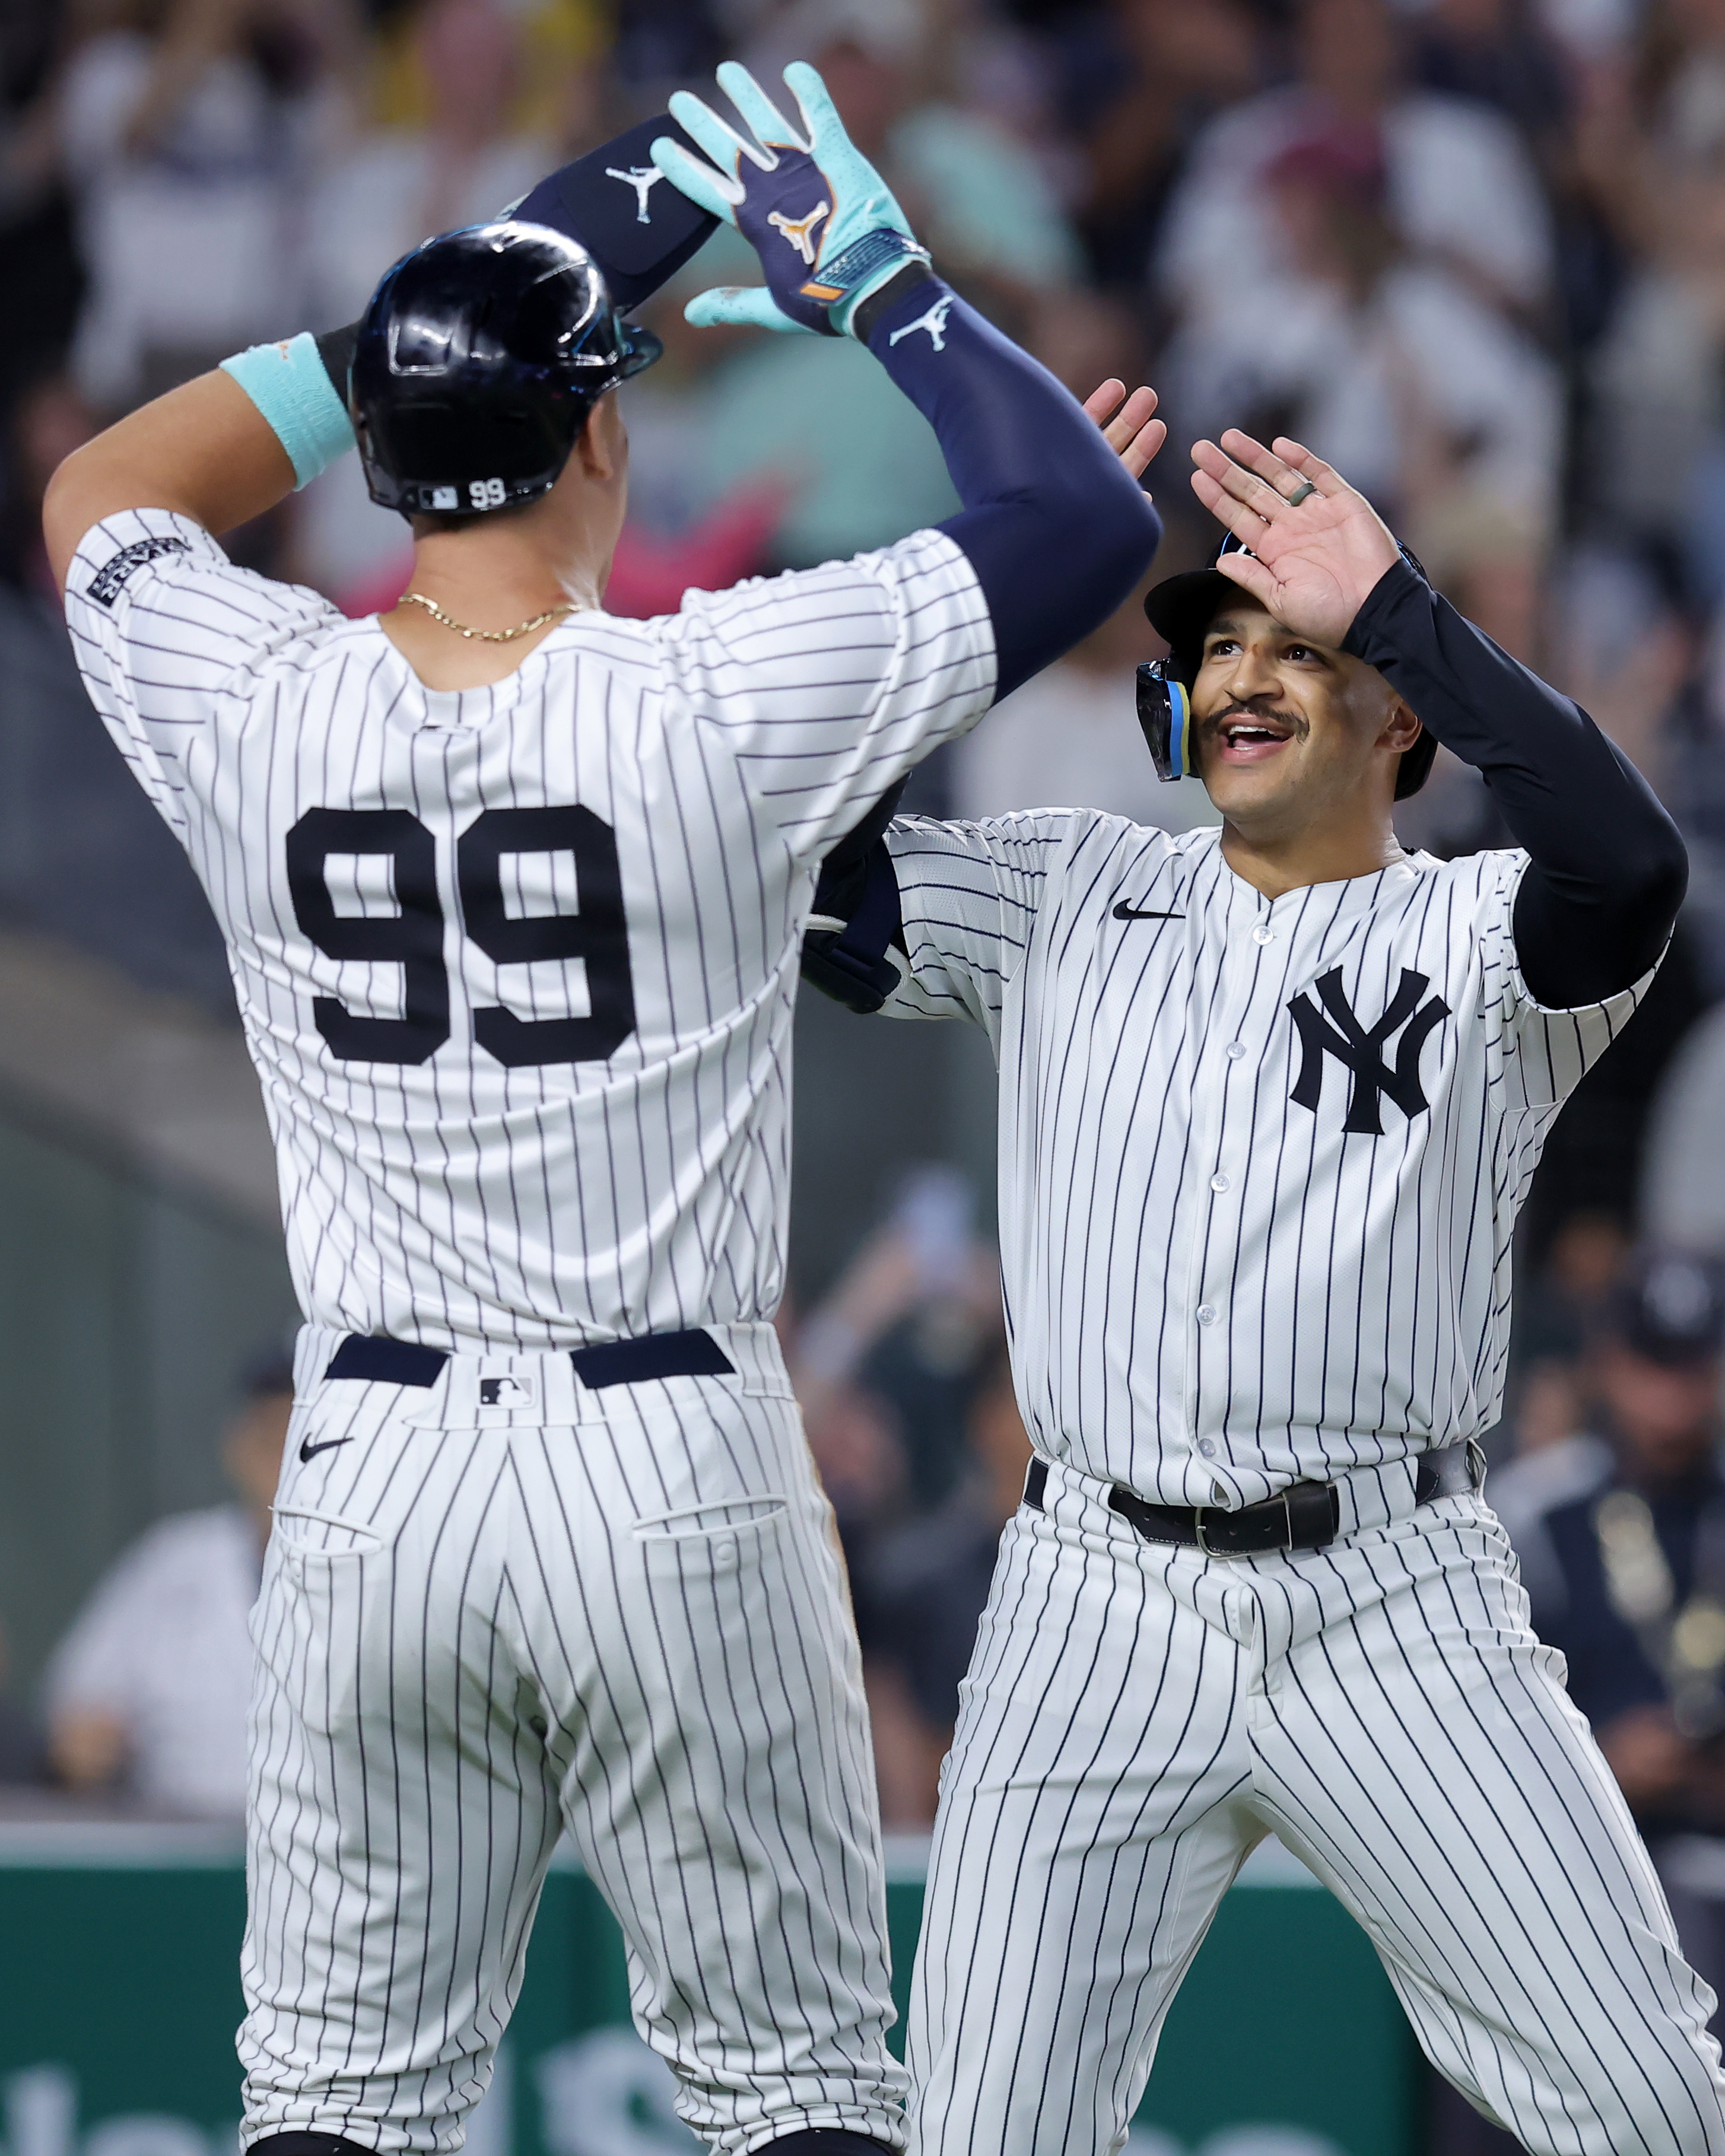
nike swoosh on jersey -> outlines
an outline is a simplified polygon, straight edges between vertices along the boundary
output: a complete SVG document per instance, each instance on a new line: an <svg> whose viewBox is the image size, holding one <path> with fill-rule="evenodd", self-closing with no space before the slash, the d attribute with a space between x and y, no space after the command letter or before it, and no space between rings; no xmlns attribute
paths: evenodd
<svg viewBox="0 0 1725 2156"><path fill-rule="evenodd" d="M1183 913L1151 910L1140 910L1132 908L1124 901L1120 901L1113 907L1113 917L1123 921L1151 919L1182 920L1186 917Z"/></svg>
<svg viewBox="0 0 1725 2156"><path fill-rule="evenodd" d="M298 1457L303 1462L308 1462L319 1453L352 1441L351 1436L337 1440L326 1440L314 1444L309 1440L302 1441Z"/></svg>

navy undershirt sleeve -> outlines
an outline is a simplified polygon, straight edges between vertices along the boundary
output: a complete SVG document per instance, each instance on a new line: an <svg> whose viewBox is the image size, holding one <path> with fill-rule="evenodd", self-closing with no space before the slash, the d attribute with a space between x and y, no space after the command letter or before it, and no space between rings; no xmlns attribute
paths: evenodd
<svg viewBox="0 0 1725 2156"><path fill-rule="evenodd" d="M645 120L543 179L513 209L515 219L555 228L584 247L600 265L614 305L625 311L639 305L696 254L717 227L717 219L687 199L655 170L650 145L658 136L668 136L699 155L699 149L668 112Z"/></svg>
<svg viewBox="0 0 1725 2156"><path fill-rule="evenodd" d="M1436 739L1481 773L1512 835L1531 858L1517 894L1513 925L1517 958L1529 991L1546 1008L1563 1009L1598 1002L1632 985L1656 962L1669 938L1686 884L1687 858L1678 831L1643 778L1579 706L1548 686L1467 621L1404 561L1389 570L1369 594L1344 640L1344 649L1384 674Z"/></svg>
<svg viewBox="0 0 1725 2156"><path fill-rule="evenodd" d="M1045 369L1004 337L937 278L925 276L894 295L868 326L867 346L933 427L963 509L941 526L968 557L989 606L997 650L997 699L1067 651L1122 605L1149 565L1162 533L1158 515L1076 401Z"/></svg>

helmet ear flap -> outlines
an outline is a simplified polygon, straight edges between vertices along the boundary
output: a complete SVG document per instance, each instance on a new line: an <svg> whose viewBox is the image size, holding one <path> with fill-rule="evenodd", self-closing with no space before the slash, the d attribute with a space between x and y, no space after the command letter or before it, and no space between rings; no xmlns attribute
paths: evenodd
<svg viewBox="0 0 1725 2156"><path fill-rule="evenodd" d="M1176 660L1168 659L1142 663L1137 670L1137 706L1138 720L1159 779L1172 783L1191 774L1191 701L1187 685L1178 676Z"/></svg>

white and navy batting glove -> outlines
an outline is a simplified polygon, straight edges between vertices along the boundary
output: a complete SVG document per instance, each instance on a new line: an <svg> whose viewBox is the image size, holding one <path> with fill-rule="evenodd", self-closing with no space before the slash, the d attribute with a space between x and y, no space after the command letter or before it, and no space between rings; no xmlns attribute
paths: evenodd
<svg viewBox="0 0 1725 2156"><path fill-rule="evenodd" d="M767 276L766 288L723 287L699 295L685 311L696 326L731 324L840 335L850 331L860 303L908 264L929 261L886 182L850 141L819 73L800 60L786 67L783 78L802 116L800 129L787 120L744 67L728 61L717 69L717 80L752 133L741 134L694 95L678 91L669 101L673 116L713 162L709 165L666 136L655 139L651 152L660 169L689 199L737 227L755 247Z"/></svg>

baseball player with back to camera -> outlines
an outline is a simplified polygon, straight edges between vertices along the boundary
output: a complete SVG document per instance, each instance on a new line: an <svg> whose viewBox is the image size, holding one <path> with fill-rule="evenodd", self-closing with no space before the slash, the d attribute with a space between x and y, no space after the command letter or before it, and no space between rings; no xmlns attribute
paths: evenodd
<svg viewBox="0 0 1725 2156"><path fill-rule="evenodd" d="M1230 528L1214 566L1153 587L1145 608L1173 654L1141 681L1141 712L1165 777L1195 767L1224 824L1173 837L1081 808L957 824L910 819L834 855L819 902L837 919L898 914L898 1015L968 1017L986 1028L999 1062L1002 1254L1019 1400L1037 1455L1004 1544L945 1769L909 2030L913 2151L1035 2156L1120 2147L1170 2001L1241 1861L1270 1833L1297 1853L1365 1927L1433 2064L1538 2156L1719 2156L1725 2128L1710 1995L1684 1963L1653 1869L1553 1653L1532 1632L1511 1547L1481 1496L1478 1436L1499 1418L1508 1339L1512 1227L1544 1139L1565 1097L1629 1018L1661 956L1686 882L1682 844L1649 788L1590 720L1455 613L1359 494L1303 446L1230 434L1194 447L1196 492ZM1397 845L1391 804L1423 783L1439 740L1481 771L1517 846L1445 863Z"/></svg>
<svg viewBox="0 0 1725 2156"><path fill-rule="evenodd" d="M431 240L388 272L356 331L255 349L124 420L61 468L45 517L84 679L115 738L197 867L221 923L278 1150L289 1252L303 1310L296 1406L256 1615L244 1986L245 2145L275 2156L457 2148L509 2016L547 1861L566 1827L626 1935L637 2025L677 2075L680 2112L717 2149L831 2156L901 2142L872 1766L853 1633L832 1541L773 1333L786 1216L788 1060L799 944L821 856L887 785L1117 605L1154 551L1155 513L1078 405L945 289L807 68L793 128L741 69L726 72L749 143L691 98L678 107L717 161L708 167L659 122L554 177L510 221ZM612 389L654 354L620 313L693 252L713 218L643 172L646 157L714 198L756 244L783 318L863 340L934 424L964 508L945 526L854 560L689 600L674 619L610 619L599 600L624 508L627 443ZM393 614L350 622L316 595L233 567L212 536L260 513L354 440L374 496L413 519L413 587ZM1154 437L1144 392L1116 423Z"/></svg>

